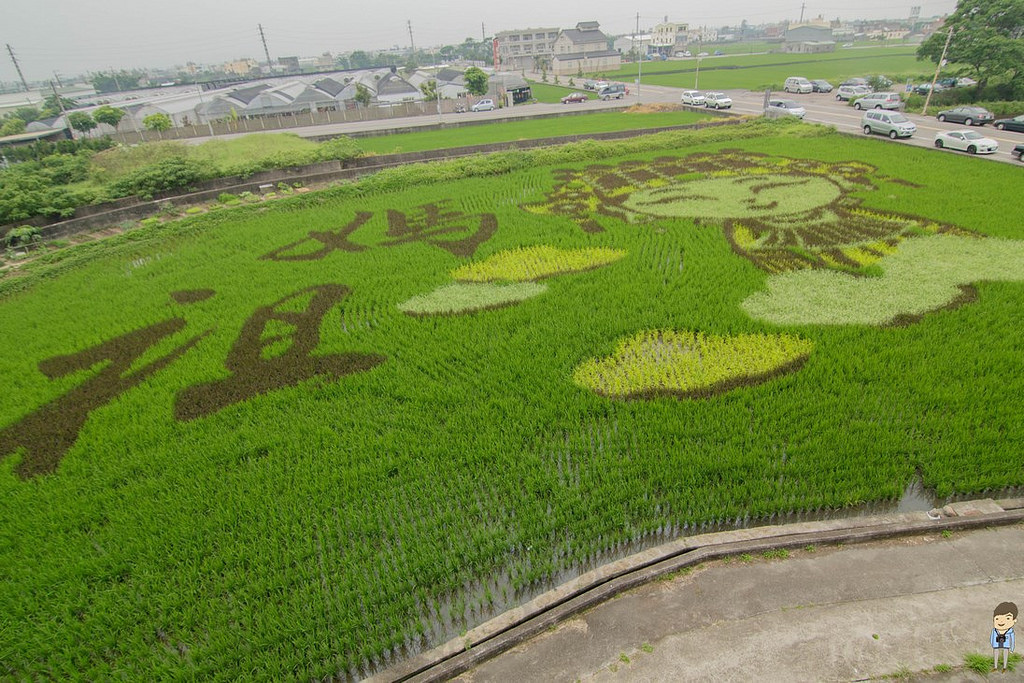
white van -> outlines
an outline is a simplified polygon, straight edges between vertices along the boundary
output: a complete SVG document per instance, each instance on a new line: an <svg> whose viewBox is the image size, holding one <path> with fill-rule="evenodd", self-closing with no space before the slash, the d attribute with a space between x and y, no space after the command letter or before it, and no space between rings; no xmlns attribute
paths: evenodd
<svg viewBox="0 0 1024 683"><path fill-rule="evenodd" d="M814 89L813 84L807 79L803 77L790 77L786 79L784 86L784 91L801 94L812 93Z"/></svg>
<svg viewBox="0 0 1024 683"><path fill-rule="evenodd" d="M613 98L618 99L622 99L625 94L625 86L622 84L610 84L599 89L598 94L599 98L603 100L608 100Z"/></svg>

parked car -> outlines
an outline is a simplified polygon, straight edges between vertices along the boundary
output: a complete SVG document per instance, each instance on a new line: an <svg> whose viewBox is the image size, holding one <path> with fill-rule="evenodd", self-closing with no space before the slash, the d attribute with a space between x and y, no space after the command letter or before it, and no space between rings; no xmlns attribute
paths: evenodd
<svg viewBox="0 0 1024 683"><path fill-rule="evenodd" d="M994 126L1000 130L1006 130L1020 132L1024 132L1024 114L1010 119L1002 119L994 121Z"/></svg>
<svg viewBox="0 0 1024 683"><path fill-rule="evenodd" d="M1024 144L1017 144L1011 152L1010 151L1011 156L1017 159L1022 162L1024 162Z"/></svg>
<svg viewBox="0 0 1024 683"><path fill-rule="evenodd" d="M892 140L901 137L911 137L917 130L915 124L902 113L877 110L869 110L862 116L861 126L864 133L868 135L875 133L888 135Z"/></svg>
<svg viewBox="0 0 1024 683"><path fill-rule="evenodd" d="M603 88L608 86L610 84L606 81L600 80L595 83L595 85L594 89L598 91Z"/></svg>
<svg viewBox="0 0 1024 683"><path fill-rule="evenodd" d="M776 117L781 116L794 116L803 120L806 114L806 109L797 102L789 99L770 99L768 105L770 114Z"/></svg>
<svg viewBox="0 0 1024 683"><path fill-rule="evenodd" d="M722 92L707 92L705 95L705 106L709 108L721 109L724 108L731 108L732 104L732 99Z"/></svg>
<svg viewBox="0 0 1024 683"><path fill-rule="evenodd" d="M844 80L840 85L843 86L865 86L869 85L868 79L859 77L855 77Z"/></svg>
<svg viewBox="0 0 1024 683"><path fill-rule="evenodd" d="M715 50L713 54L716 56L721 56L724 54L723 51L719 50Z"/></svg>
<svg viewBox="0 0 1024 683"><path fill-rule="evenodd" d="M696 106L705 106L705 97L700 91L694 90L684 90L681 95L680 99L681 103Z"/></svg>
<svg viewBox="0 0 1024 683"><path fill-rule="evenodd" d="M950 77L948 78L939 79L938 84L946 88L953 88L957 87L958 78Z"/></svg>
<svg viewBox="0 0 1024 683"><path fill-rule="evenodd" d="M924 83L915 87L914 91L919 94L926 95L932 88L931 83ZM935 84L934 92L940 92L946 89L939 84Z"/></svg>
<svg viewBox="0 0 1024 683"><path fill-rule="evenodd" d="M564 97L562 97L560 101L564 104L569 103L579 103L584 102L589 100L589 98L585 93L579 92L573 92L568 95Z"/></svg>
<svg viewBox="0 0 1024 683"><path fill-rule="evenodd" d="M870 87L865 85L857 85L853 86L843 85L836 90L836 99L842 101L848 101L852 99L872 93Z"/></svg>
<svg viewBox="0 0 1024 683"><path fill-rule="evenodd" d="M934 144L937 148L947 148L965 151L971 154L988 154L995 153L998 149L998 143L994 140L987 138L974 130L955 130L953 131L942 131L936 134Z"/></svg>
<svg viewBox="0 0 1024 683"><path fill-rule="evenodd" d="M491 99L483 99L471 106L471 111L475 112L484 111L490 111L495 109L495 102Z"/></svg>
<svg viewBox="0 0 1024 683"><path fill-rule="evenodd" d="M709 56L709 53L707 52L701 52L696 56L700 57L704 57Z"/></svg>
<svg viewBox="0 0 1024 683"><path fill-rule="evenodd" d="M591 80L587 80L583 82L582 86L585 90L589 90L593 91L597 89L595 81Z"/></svg>
<svg viewBox="0 0 1024 683"><path fill-rule="evenodd" d="M961 123L968 126L977 125L982 126L994 120L994 115L989 111L981 107L967 106L961 106L951 109L938 112L937 118L940 122L949 121L956 123Z"/></svg>
<svg viewBox="0 0 1024 683"><path fill-rule="evenodd" d="M832 84L825 80L820 79L816 79L811 81L812 87L812 91L815 92L827 93L832 91L834 88Z"/></svg>
<svg viewBox="0 0 1024 683"><path fill-rule="evenodd" d="M813 84L807 79L803 77L788 77L785 81L783 90L786 92L797 93L810 93L814 91Z"/></svg>
<svg viewBox="0 0 1024 683"><path fill-rule="evenodd" d="M603 100L616 99L622 99L626 93L626 87L622 84L610 84L600 88L598 92L599 98Z"/></svg>
<svg viewBox="0 0 1024 683"><path fill-rule="evenodd" d="M692 57L691 51L687 50L683 50L685 51L680 51L675 53L676 58L677 57Z"/></svg>
<svg viewBox="0 0 1024 683"><path fill-rule="evenodd" d="M902 104L899 94L891 92L880 92L868 94L855 100L853 105L855 109L880 109L895 110L900 108Z"/></svg>
<svg viewBox="0 0 1024 683"><path fill-rule="evenodd" d="M962 77L957 80L957 87L971 87L977 85L977 81L968 77Z"/></svg>

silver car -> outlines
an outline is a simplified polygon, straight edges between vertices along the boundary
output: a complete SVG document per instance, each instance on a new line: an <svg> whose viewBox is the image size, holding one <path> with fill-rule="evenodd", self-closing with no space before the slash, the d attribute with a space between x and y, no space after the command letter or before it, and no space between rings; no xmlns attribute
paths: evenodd
<svg viewBox="0 0 1024 683"><path fill-rule="evenodd" d="M861 122L863 132L868 135L875 133L888 135L892 139L903 137L911 137L917 130L915 124L902 113L879 110L869 110L863 116Z"/></svg>
<svg viewBox="0 0 1024 683"><path fill-rule="evenodd" d="M806 109L797 102L790 99L770 99L768 105L767 113L769 117L792 116L802 119L806 116Z"/></svg>

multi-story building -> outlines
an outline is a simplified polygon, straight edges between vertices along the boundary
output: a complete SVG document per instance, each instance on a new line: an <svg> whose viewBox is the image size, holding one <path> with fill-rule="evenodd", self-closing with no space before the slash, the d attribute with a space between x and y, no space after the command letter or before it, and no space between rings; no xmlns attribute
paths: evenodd
<svg viewBox="0 0 1024 683"><path fill-rule="evenodd" d="M554 43L554 54L551 61L551 71L556 74L568 75L617 70L621 65L621 56L619 52L609 48L609 41L606 35L599 30L599 22L579 22L575 29L564 29L560 31Z"/></svg>
<svg viewBox="0 0 1024 683"><path fill-rule="evenodd" d="M666 22L655 26L651 33L650 50L666 57L672 57L677 50L684 50L687 43L687 37L688 25L684 23Z"/></svg>
<svg viewBox="0 0 1024 683"><path fill-rule="evenodd" d="M504 70L539 70L547 65L554 53L554 43L560 33L558 28L537 28L529 29L503 31L496 34L495 38L498 48L498 57L499 63L494 66Z"/></svg>

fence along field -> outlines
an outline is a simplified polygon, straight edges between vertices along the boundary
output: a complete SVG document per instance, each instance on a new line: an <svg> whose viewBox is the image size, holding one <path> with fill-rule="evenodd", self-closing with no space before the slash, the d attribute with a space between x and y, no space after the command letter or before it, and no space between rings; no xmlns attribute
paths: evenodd
<svg viewBox="0 0 1024 683"><path fill-rule="evenodd" d="M164 239L130 242L0 300L0 321L9 350L0 361L9 389L0 395L0 536L3 673L13 677L354 677L458 632L589 564L665 536L803 511L896 499L916 476L941 496L1024 485L1020 397L1024 392L1022 227L1008 201L1020 178L1005 166L780 125L775 136L663 149L627 157L595 158L596 145L579 146L591 159L358 196L333 190L273 205L191 219ZM972 202L957 201L947 189L949 177L962 178ZM869 302L849 307L818 295L824 284L841 301Z"/></svg>

